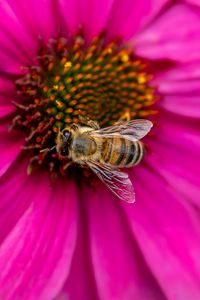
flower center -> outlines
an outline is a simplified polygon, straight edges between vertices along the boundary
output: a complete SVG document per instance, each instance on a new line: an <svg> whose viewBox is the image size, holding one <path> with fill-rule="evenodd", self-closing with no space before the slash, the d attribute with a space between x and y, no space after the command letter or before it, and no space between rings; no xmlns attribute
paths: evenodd
<svg viewBox="0 0 200 300"><path fill-rule="evenodd" d="M12 128L23 130L26 135L24 149L30 153L30 159L29 172L31 172L33 166L40 165L47 166L51 173L60 173L65 174L63 166L66 165L57 153L55 149L51 151L40 151L46 148L52 148L55 144L57 132L72 123L80 123L79 116L87 117L92 120L97 121L101 127L109 126L117 121L125 112L129 112L131 118L142 118L154 114L153 105L155 101L154 89L149 84L151 77L146 71L146 65L132 53L131 49L121 45L119 41L114 41L106 45L102 36L94 38L90 45L87 47L82 36L78 34L74 39L68 42L62 38L52 41L47 46L41 45L38 55L38 65L25 68L25 73L16 82L16 89L21 95L20 102L14 103L16 107L16 115L13 121Z"/></svg>

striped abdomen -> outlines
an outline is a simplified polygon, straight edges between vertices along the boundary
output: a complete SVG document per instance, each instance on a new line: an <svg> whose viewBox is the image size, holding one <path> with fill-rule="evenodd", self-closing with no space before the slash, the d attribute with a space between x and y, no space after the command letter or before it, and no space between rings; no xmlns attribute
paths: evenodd
<svg viewBox="0 0 200 300"><path fill-rule="evenodd" d="M116 137L114 138L104 139L103 142L102 147L101 158L105 163L116 166L121 167L130 167L139 163L141 160L143 156L143 146L141 142L137 141L133 142L126 139Z"/></svg>

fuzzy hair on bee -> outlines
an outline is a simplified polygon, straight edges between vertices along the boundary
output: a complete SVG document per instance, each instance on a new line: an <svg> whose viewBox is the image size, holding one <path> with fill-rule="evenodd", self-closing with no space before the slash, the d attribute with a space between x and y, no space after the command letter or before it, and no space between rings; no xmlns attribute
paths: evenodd
<svg viewBox="0 0 200 300"><path fill-rule="evenodd" d="M62 157L64 159L70 160L65 167L66 169L70 164L75 163L83 167L89 167L110 190L119 198L127 202L132 203L135 201L135 195L132 183L131 182L127 173L121 171L121 168L129 168L138 164L142 159L144 152L144 148L142 142L140 141L151 129L153 125L149 120L141 119L136 119L138 120L121 121L111 126L104 128L100 128L97 122L89 121L86 125L78 124L73 124L58 133L56 141L56 150Z"/></svg>

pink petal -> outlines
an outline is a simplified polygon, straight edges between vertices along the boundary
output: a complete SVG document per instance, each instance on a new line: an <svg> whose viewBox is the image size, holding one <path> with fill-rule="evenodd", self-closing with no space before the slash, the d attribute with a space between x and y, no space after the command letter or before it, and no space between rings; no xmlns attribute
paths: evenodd
<svg viewBox="0 0 200 300"><path fill-rule="evenodd" d="M14 55L12 50L11 51L7 51L6 47L2 48L2 50L0 50L0 75L2 76L6 76L6 77L10 76L10 77L14 75L15 76L19 74L20 74L22 66L26 65L27 63L27 61L21 62L21 61L15 54ZM12 46L10 49L13 49Z"/></svg>
<svg viewBox="0 0 200 300"><path fill-rule="evenodd" d="M0 243L1 243L18 221L22 215L28 207L33 199L37 197L37 189L34 189L31 193L31 197L27 197L29 194L31 189L34 184L37 186L41 180L41 175L35 176L28 176L26 170L28 165L28 161L21 158L16 161L0 178L0 193L1 197L0 208L0 229L1 227L0 236Z"/></svg>
<svg viewBox="0 0 200 300"><path fill-rule="evenodd" d="M200 0L186 0L186 2L196 5L200 5Z"/></svg>
<svg viewBox="0 0 200 300"><path fill-rule="evenodd" d="M1 1L0 6L0 38L1 42L0 55L0 69L6 71L10 73L19 73L21 66L32 62L35 55L33 56L36 44L34 46L33 40L31 40L31 35L27 33L26 29L22 25L16 14L16 11L10 6L8 1Z"/></svg>
<svg viewBox="0 0 200 300"><path fill-rule="evenodd" d="M0 78L0 117L2 117L14 112L16 109L15 105L14 105L13 101L18 102L20 102L20 96L17 94L15 86L14 81L6 79Z"/></svg>
<svg viewBox="0 0 200 300"><path fill-rule="evenodd" d="M74 249L76 238L76 231L77 213L75 189L74 184L64 181L55 182L51 188L46 177L36 186L33 183L31 191L37 188L37 193L33 193L38 196L33 198L31 204L2 245L0 249L0 264L1 268L0 281L1 288L0 293L2 299L39 299L43 300L48 299L52 299L56 296L68 274Z"/></svg>
<svg viewBox="0 0 200 300"><path fill-rule="evenodd" d="M185 203L183 204L181 199L159 175L152 172L152 169L140 166L134 176L136 195L136 203L131 207L123 205L127 217L133 233L136 239L147 263L168 299L174 299L178 300L187 299L199 300L200 288L199 282L200 280L200 272L199 255L200 249L199 222L190 207Z"/></svg>
<svg viewBox="0 0 200 300"><path fill-rule="evenodd" d="M15 100L16 100L16 96L17 96L15 87L14 82L10 79L0 78L0 105L12 105L12 101Z"/></svg>
<svg viewBox="0 0 200 300"><path fill-rule="evenodd" d="M92 0L82 1L78 0L74 1L70 0L69 1L59 0L64 21L68 27L68 31L76 34L81 25L88 40L104 31L110 39L117 36L121 36L125 39L129 39L136 32L137 32L142 25L153 17L169 0L150 1L142 0L133 1L129 0L122 1L114 0L108 0L98 1Z"/></svg>
<svg viewBox="0 0 200 300"><path fill-rule="evenodd" d="M6 105L2 106L0 104L0 117L3 117L15 111L15 107L10 105ZM0 103L1 101L1 96L0 98Z"/></svg>
<svg viewBox="0 0 200 300"><path fill-rule="evenodd" d="M79 18L81 21L85 30L85 32L88 38L93 37L97 35L102 32L102 31L107 29L106 26L107 23L111 13L112 13L113 5L115 4L116 0L107 0L97 1L93 0L93 1L88 0L86 1L79 1L79 9L81 6L81 13L79 14Z"/></svg>
<svg viewBox="0 0 200 300"><path fill-rule="evenodd" d="M10 8L14 13L18 21L28 34L33 40L33 41L37 42L38 37L43 37L46 41L47 39L57 37L58 33L60 32L60 28L56 22L58 16L56 16L57 11L56 10L56 6L53 1L49 1L41 0L39 4L34 0L30 0L28 5L22 0L7 0L8 4ZM34 21L37 20L37 22Z"/></svg>
<svg viewBox="0 0 200 300"><path fill-rule="evenodd" d="M0 6L0 38L1 42L0 55L0 69L5 71L8 73L19 73L21 66L29 64L35 64L37 51L40 41L41 40L46 42L51 38L55 38L59 35L63 35L64 30L60 15L55 1L50 1L42 0L38 5L38 2L33 0L29 1L28 5L22 0L10 0L6 1L1 1Z"/></svg>
<svg viewBox="0 0 200 300"><path fill-rule="evenodd" d="M187 5L183 3L179 3L173 5L150 25L135 39L135 46L137 54L151 59L170 59L183 62L195 60L200 58L200 45L199 41L200 31L200 11L198 7ZM176 27L179 30L175 30Z"/></svg>
<svg viewBox="0 0 200 300"><path fill-rule="evenodd" d="M8 117L7 119L1 121L0 130L1 139L0 148L1 153L0 166L0 177L6 171L15 160L21 151L21 148L24 142L23 136L19 133L15 131L9 132L9 127L12 123L12 119L8 115L16 110L11 101L16 100L16 94L14 85L12 81L6 79L0 78L0 117Z"/></svg>
<svg viewBox="0 0 200 300"><path fill-rule="evenodd" d="M0 125L0 134L1 138L0 149L1 156L0 163L0 177L15 160L21 151L21 148L24 142L23 136L19 133L14 131L9 132L8 130L10 124L4 123Z"/></svg>
<svg viewBox="0 0 200 300"><path fill-rule="evenodd" d="M200 183L199 172L200 174L200 167L198 163L200 143L199 136L198 123L195 130L187 123L183 120L179 120L177 124L173 121L173 117L171 116L170 120L165 120L160 127L157 133L158 138L148 143L153 152L146 157L148 163L167 181L174 190L179 192L182 196L183 202L187 199L187 201L196 206L199 206L200 193L199 189Z"/></svg>
<svg viewBox="0 0 200 300"><path fill-rule="evenodd" d="M142 25L142 21L143 23L145 18L149 13L151 8L151 4L150 1L143 0L139 1L125 0L127 1L115 1L114 4L111 15L110 16L109 22L107 26L108 30L108 35L112 37L115 36L113 37L119 36L124 38L125 39L130 39L139 29Z"/></svg>
<svg viewBox="0 0 200 300"><path fill-rule="evenodd" d="M158 0L160 1L153 0L149 1L145 0L138 0L134 1L130 0L121 1L119 0L115 0L112 10L110 14L109 22L107 24L108 36L113 37L119 36L125 38L123 39L128 40L131 38L159 12L163 8L165 4L169 2L168 0Z"/></svg>
<svg viewBox="0 0 200 300"><path fill-rule="evenodd" d="M61 13L69 33L76 34L81 27L87 40L89 40L93 37L99 34L103 31L108 31L106 26L111 13L112 13L113 5L116 1L114 0L105 0L101 1L89 0L85 1L75 0L71 0L67 1L63 0L58 0L61 8Z"/></svg>
<svg viewBox="0 0 200 300"><path fill-rule="evenodd" d="M67 0L69 1L62 0L58 0L59 6L60 6L61 16L63 19L63 21L68 30L68 32L72 34L76 34L78 30L80 25L80 21L78 18L78 10L79 4L78 0Z"/></svg>
<svg viewBox="0 0 200 300"><path fill-rule="evenodd" d="M70 272L65 284L57 298L57 300L66 299L67 296L70 299L76 300L80 299L83 300L87 300L100 299L96 288L96 284L94 276L90 250L90 238L88 230L87 209L86 202L91 200L89 199L85 199L85 202L81 197L79 203L78 233L77 242L72 261Z"/></svg>
<svg viewBox="0 0 200 300"><path fill-rule="evenodd" d="M158 87L158 91L163 95L162 100L159 104L166 109L174 113L182 115L196 118L200 116L200 78L199 65L198 61L190 64L189 63L175 66L170 70L157 75L154 80L154 84Z"/></svg>
<svg viewBox="0 0 200 300"><path fill-rule="evenodd" d="M196 60L191 62L178 64L174 65L173 67L166 71L161 73L161 75L159 72L159 75L157 79L157 84L160 80L160 84L162 84L167 81L173 84L173 82L179 82L179 81L183 82L186 80L196 80L200 79L200 70L199 66L200 64L200 60Z"/></svg>
<svg viewBox="0 0 200 300"><path fill-rule="evenodd" d="M168 0L151 0L150 3L151 3L150 5L151 9L148 15L146 16L144 24L146 26L148 26L147 22L148 23L153 20L153 18L157 16L160 12L160 11L165 9L165 7L171 2ZM149 2L147 1L146 1L147 3Z"/></svg>
<svg viewBox="0 0 200 300"><path fill-rule="evenodd" d="M159 91L163 94L174 94L176 97L176 94L183 95L187 94L189 96L196 95L200 94L200 84L199 86L200 80L196 80L190 81L188 79L187 85L185 81L179 82L174 81L173 83L171 82L163 82L159 87Z"/></svg>
<svg viewBox="0 0 200 300"><path fill-rule="evenodd" d="M155 131L156 136L154 138L151 142L153 144L149 146L151 150L150 156L148 155L147 157L156 156L160 157L161 161L161 166L166 160L166 164L167 164L175 169L178 164L182 168L184 177L186 169L196 173L196 177L200 170L200 165L195 163L198 160L200 143L199 138L199 132L198 121L193 122L187 118L175 117L178 119L174 121L175 116L171 114L163 113L160 115L160 119L163 119L162 122L158 119L157 127Z"/></svg>
<svg viewBox="0 0 200 300"><path fill-rule="evenodd" d="M92 290L97 293L97 297L93 299L152 299L165 299L160 289L142 257L132 235L129 230L126 221L120 211L120 201L112 196L112 195L98 180L98 185L93 188L83 190L81 199L81 212L84 213L84 229L83 238L87 235L90 239L85 243L90 243L90 252L91 260L86 268L90 277L91 272L94 274L95 284L92 280ZM71 279L68 283L68 295L73 299L80 299L77 291L75 291L77 284L83 277L79 277L78 268L78 256L76 256L76 283ZM131 210L131 205L126 204ZM82 285L78 283L78 288ZM85 286L86 292L88 287ZM84 231L88 229L88 233ZM86 294L84 299L87 299Z"/></svg>
<svg viewBox="0 0 200 300"><path fill-rule="evenodd" d="M162 102L162 106L166 108L167 110L184 116L198 118L200 117L200 105L199 96L195 96L191 95L187 96L183 95L177 95L175 96L165 96Z"/></svg>
<svg viewBox="0 0 200 300"><path fill-rule="evenodd" d="M200 180L196 176L196 175L191 173L187 170L183 171L183 169L179 166L173 169L169 166L163 164L163 166L161 170L159 162L152 159L149 162L156 172L160 174L168 183L174 190L177 194L179 194L183 202L187 201L188 202L192 204L190 205L194 205L194 209L199 208L200 203L199 202L200 195L199 192ZM184 172L184 177L183 175Z"/></svg>
<svg viewBox="0 0 200 300"><path fill-rule="evenodd" d="M102 32L105 28L105 26L113 6L114 0L105 0L101 1L89 0L85 1L75 0L71 0L67 1L59 0L60 5L61 7L61 11L63 15L64 23L65 21L69 32L76 34L81 25L86 35L87 39L89 39Z"/></svg>

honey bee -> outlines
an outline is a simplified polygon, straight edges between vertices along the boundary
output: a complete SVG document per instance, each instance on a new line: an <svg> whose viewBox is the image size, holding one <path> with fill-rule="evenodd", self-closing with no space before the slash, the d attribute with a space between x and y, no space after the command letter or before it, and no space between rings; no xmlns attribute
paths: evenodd
<svg viewBox="0 0 200 300"><path fill-rule="evenodd" d="M118 198L131 203L135 201L135 196L132 184L127 173L122 172L119 168L128 168L138 164L141 160L143 156L144 150L143 144L139 140L143 138L151 129L152 125L150 121L142 119L137 120L123 121L117 123L112 126L104 128L99 128L99 125L93 121L89 121L86 126L77 124L73 124L58 133L56 141L56 150L63 159L67 158L70 159L70 163L76 163L83 167L89 167L100 179ZM66 168L70 164L66 164Z"/></svg>

